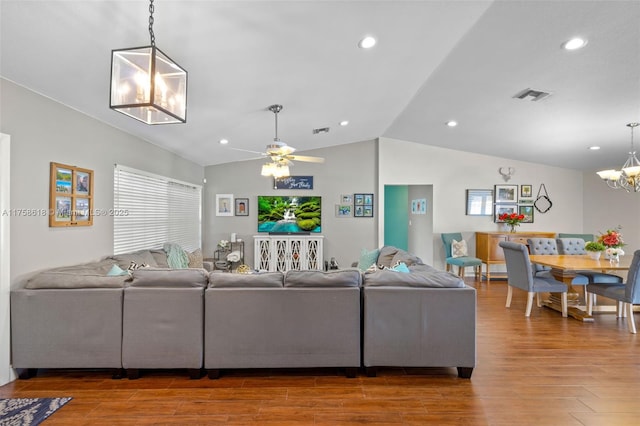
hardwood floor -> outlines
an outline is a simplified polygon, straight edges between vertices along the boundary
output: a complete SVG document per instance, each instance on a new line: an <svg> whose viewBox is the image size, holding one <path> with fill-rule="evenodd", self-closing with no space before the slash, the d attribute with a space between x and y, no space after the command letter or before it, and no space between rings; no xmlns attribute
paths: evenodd
<svg viewBox="0 0 640 426"><path fill-rule="evenodd" d="M376 379L360 374L354 379L346 379L340 371L332 369L304 370L247 370L226 372L219 380L189 380L186 371L143 371L139 380L112 380L108 371L41 371L36 378L15 381L0 388L0 397L54 397L73 396L73 400L46 421L46 425L254 424L265 425L340 425L361 424L384 425L410 424L461 425L640 425L640 337L629 333L623 320L610 313L598 313L594 323L582 323L545 308L534 307L530 318L525 318L525 293L515 290L511 309L505 308L506 282L478 283L467 281L478 289L477 364L471 380L458 379L455 369L381 369Z"/></svg>

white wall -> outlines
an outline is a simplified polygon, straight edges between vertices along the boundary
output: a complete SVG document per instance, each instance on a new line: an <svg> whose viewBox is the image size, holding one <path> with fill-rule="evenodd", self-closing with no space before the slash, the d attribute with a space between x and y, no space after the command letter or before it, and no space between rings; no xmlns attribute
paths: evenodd
<svg viewBox="0 0 640 426"><path fill-rule="evenodd" d="M109 209L113 207L113 170L116 163L198 184L202 182L204 171L202 167L155 146L3 79L0 80L2 120L0 131L11 135L11 207L15 209L49 209L49 177L50 161L87 168L94 171L94 209ZM12 286L34 270L95 260L113 252L113 216L95 216L93 226L72 228L67 227L49 228L47 216L13 217L11 223L11 278Z"/></svg>
<svg viewBox="0 0 640 426"><path fill-rule="evenodd" d="M253 236L257 234L257 195L314 195L322 197L322 235L324 235L324 256L327 260L331 257L335 257L340 266L347 266L358 259L362 248L372 249L378 245L376 235L378 210L373 218L335 218L335 205L339 203L341 194L368 193L375 193L377 178L376 141L365 141L304 152L305 155L319 156L325 158L324 164L296 162L291 169L291 175L309 175L314 177L314 190L273 190L273 179L261 176L260 171L264 160L255 160L231 163L206 167L205 175L207 180L204 192L205 209L204 248L205 257L212 256L218 241L230 238L230 232L236 232L245 242L245 262L253 268ZM236 197L249 198L249 216L239 217L223 217L215 216L215 197L217 193L232 194Z"/></svg>
<svg viewBox="0 0 640 426"><path fill-rule="evenodd" d="M517 171L507 184L532 184L535 197L540 184L544 183L554 206L545 214L535 212L534 223L521 225L519 230L538 231L571 232L583 232L582 205L582 172L441 148L387 138L379 138L379 151L378 204L383 207L384 185L396 184L421 185L433 185L433 206L428 206L434 210L433 227L434 267L444 268L444 251L439 235L444 232L461 232L469 244L471 253L475 253L475 231L501 231L500 226L487 216L465 216L465 189L493 189L494 184L506 184L498 172L499 167L514 167ZM379 235L382 235L383 218L379 218Z"/></svg>

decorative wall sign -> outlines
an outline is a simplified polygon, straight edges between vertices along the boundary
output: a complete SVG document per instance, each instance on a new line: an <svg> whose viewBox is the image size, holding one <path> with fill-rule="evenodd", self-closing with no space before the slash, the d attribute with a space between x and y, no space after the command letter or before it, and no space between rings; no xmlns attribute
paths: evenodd
<svg viewBox="0 0 640 426"><path fill-rule="evenodd" d="M49 227L75 226L91 226L93 222L93 170L51 162L50 167L50 192L49 215Z"/></svg>
<svg viewBox="0 0 640 426"><path fill-rule="evenodd" d="M313 189L313 176L289 176L287 177L274 178L274 189L297 189L308 190Z"/></svg>

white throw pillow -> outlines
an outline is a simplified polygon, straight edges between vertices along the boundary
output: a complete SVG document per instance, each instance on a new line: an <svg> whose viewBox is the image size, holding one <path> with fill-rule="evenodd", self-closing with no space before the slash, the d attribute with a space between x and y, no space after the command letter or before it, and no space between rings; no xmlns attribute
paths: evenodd
<svg viewBox="0 0 640 426"><path fill-rule="evenodd" d="M467 241L463 240L459 242L454 239L452 241L451 247L452 257L455 258L460 257L464 257L468 256L468 252L466 242Z"/></svg>

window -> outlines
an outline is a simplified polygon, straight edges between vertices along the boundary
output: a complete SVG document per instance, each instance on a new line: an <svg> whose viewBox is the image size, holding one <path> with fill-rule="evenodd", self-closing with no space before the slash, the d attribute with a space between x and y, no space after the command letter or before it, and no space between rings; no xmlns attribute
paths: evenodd
<svg viewBox="0 0 640 426"><path fill-rule="evenodd" d="M144 249L161 249L166 242L178 244L189 252L201 247L201 205L202 187L119 165L115 166L114 175L114 255Z"/></svg>

